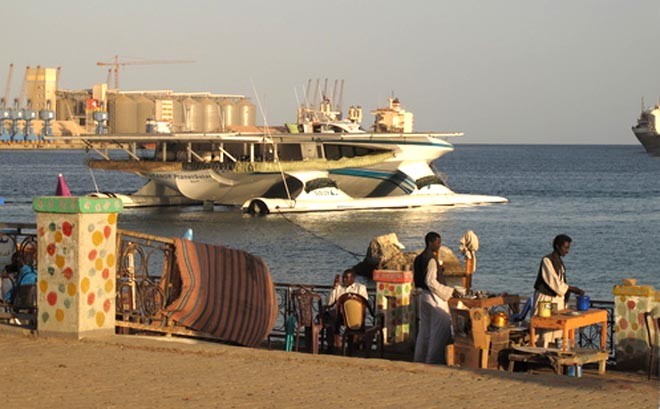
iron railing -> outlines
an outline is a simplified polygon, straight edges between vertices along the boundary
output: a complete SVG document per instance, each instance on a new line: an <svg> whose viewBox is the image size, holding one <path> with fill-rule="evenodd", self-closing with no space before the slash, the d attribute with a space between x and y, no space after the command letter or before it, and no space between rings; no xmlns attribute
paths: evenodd
<svg viewBox="0 0 660 409"><path fill-rule="evenodd" d="M175 265L173 240L169 238L154 236L137 232L119 229L117 239L118 266L117 271L117 326L137 330L151 331L160 328L172 333L172 323L167 322L162 309L178 295L174 292L180 289L179 283L172 282ZM15 253L21 255L32 261L36 269L37 230L35 224L0 223L0 262L5 261L10 262ZM323 298L327 298L332 289L331 285L275 283L275 289L278 305L278 319L268 338L283 338L286 333L286 324L288 317L294 314L292 298L293 291L301 286L320 294ZM591 300L591 308L606 309L608 314L606 343L610 359L613 363L615 354L614 341L614 302ZM601 344L601 325L598 324L578 329L577 344L582 348L599 349ZM375 288L369 286L368 290L370 306L375 306ZM187 336L196 334L179 328Z"/></svg>
<svg viewBox="0 0 660 409"><path fill-rule="evenodd" d="M593 300L590 304L591 309L592 308L602 309L607 311L607 338L606 343L609 356L608 362L613 364L615 357L614 334L614 301L601 301ZM582 348L587 348L599 350L601 347L601 334L602 324L594 324L594 325L583 327L578 330L577 340L577 345Z"/></svg>
<svg viewBox="0 0 660 409"><path fill-rule="evenodd" d="M174 287L171 279L174 266L174 241L169 238L154 236L127 230L118 229L117 242L118 265L116 278L117 298L116 310L117 314L117 326L128 328L146 328L155 325L167 326L162 310L173 295Z"/></svg>
<svg viewBox="0 0 660 409"><path fill-rule="evenodd" d="M29 262L36 270L37 264L37 249L36 228L36 224L16 223L0 223L0 267L4 267L4 265L12 263L17 256L20 256L24 262Z"/></svg>
<svg viewBox="0 0 660 409"><path fill-rule="evenodd" d="M286 334L286 323L289 317L294 315L292 294L294 290L303 287L321 295L322 299L327 300L329 295L333 288L333 285L300 284L282 283L275 283L275 291L278 304L278 318L274 327L268 337L269 340L283 338ZM375 306L375 288L367 287L369 298L369 302L372 307ZM315 305L315 314L322 314L318 310L318 306ZM373 320L373 316L368 318Z"/></svg>

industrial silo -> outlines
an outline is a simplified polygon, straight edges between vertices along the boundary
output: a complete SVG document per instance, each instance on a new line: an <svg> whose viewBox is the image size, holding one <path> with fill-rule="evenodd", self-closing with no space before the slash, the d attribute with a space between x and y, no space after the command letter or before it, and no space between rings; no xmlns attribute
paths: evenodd
<svg viewBox="0 0 660 409"><path fill-rule="evenodd" d="M173 132L185 132L189 130L186 127L184 112L183 104L181 98L173 98Z"/></svg>
<svg viewBox="0 0 660 409"><path fill-rule="evenodd" d="M139 130L137 120L137 105L134 99L127 95L118 95L114 100L109 102L109 119L111 131L113 133L138 133Z"/></svg>
<svg viewBox="0 0 660 409"><path fill-rule="evenodd" d="M184 117L185 128L191 132L203 132L204 120L202 108L199 100L195 100L189 97L182 101Z"/></svg>
<svg viewBox="0 0 660 409"><path fill-rule="evenodd" d="M220 110L218 105L211 99L205 98L199 102L203 112L204 123L203 128L203 132L218 132L220 125Z"/></svg>
<svg viewBox="0 0 660 409"><path fill-rule="evenodd" d="M136 109L136 113L137 133L146 133L146 126L147 120L155 120L155 102L151 99L143 95L141 95L135 98Z"/></svg>
<svg viewBox="0 0 660 409"><path fill-rule="evenodd" d="M56 120L60 121L64 121L69 120L73 117L74 113L73 111L73 107L75 103L72 99L66 96L62 96L57 98L56 103Z"/></svg>
<svg viewBox="0 0 660 409"><path fill-rule="evenodd" d="M245 98L238 102L237 106L238 118L238 125L245 126L252 126L256 125L256 107L249 99Z"/></svg>
<svg viewBox="0 0 660 409"><path fill-rule="evenodd" d="M227 98L220 104L221 108L222 118L221 123L224 129L232 126L237 125L238 119L237 110L236 112L236 107L233 100Z"/></svg>

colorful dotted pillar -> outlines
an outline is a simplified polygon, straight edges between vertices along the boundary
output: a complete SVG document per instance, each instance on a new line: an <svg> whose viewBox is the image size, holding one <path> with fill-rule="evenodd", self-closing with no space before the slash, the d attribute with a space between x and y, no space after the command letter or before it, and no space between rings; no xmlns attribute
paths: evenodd
<svg viewBox="0 0 660 409"><path fill-rule="evenodd" d="M617 369L630 370L646 370L650 351L644 318L646 312L655 311L656 316L660 314L660 291L656 291L652 286L636 285L616 285L613 290L615 301L615 331L614 338Z"/></svg>
<svg viewBox="0 0 660 409"><path fill-rule="evenodd" d="M411 302L412 283L413 279L412 272L408 271L380 270L375 270L373 274L373 280L376 281L376 304L378 312L382 312L385 318L383 333L385 344L390 345L400 345L404 347L410 346L414 341L412 336L415 319L415 310Z"/></svg>
<svg viewBox="0 0 660 409"><path fill-rule="evenodd" d="M38 332L48 335L65 335L80 338L85 336L109 334L114 333L115 321L115 283L117 258L116 249L117 216L123 207L120 199L106 199L79 197L36 197L33 202L33 207L37 214L38 268Z"/></svg>

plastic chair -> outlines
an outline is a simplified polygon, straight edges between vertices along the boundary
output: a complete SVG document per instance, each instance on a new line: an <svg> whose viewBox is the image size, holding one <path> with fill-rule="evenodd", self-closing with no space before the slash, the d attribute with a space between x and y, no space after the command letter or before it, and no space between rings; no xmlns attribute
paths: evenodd
<svg viewBox="0 0 660 409"><path fill-rule="evenodd" d="M372 346L375 341L379 356L383 358L383 343L384 343L382 330L383 326L383 319L382 315L375 316L371 307L366 299L358 294L346 293L340 297L337 303L338 313L343 317L344 325L344 331L342 335L342 343L341 347L342 353L351 355L356 345L363 348L369 357L371 352ZM371 326L366 325L367 311L375 318L375 324Z"/></svg>
<svg viewBox="0 0 660 409"><path fill-rule="evenodd" d="M510 317L510 321L513 322L517 322L524 321L529 313L531 309L532 305L533 296L527 299L527 300L520 311L520 312L512 314Z"/></svg>
<svg viewBox="0 0 660 409"><path fill-rule="evenodd" d="M294 313L296 317L295 338L295 351L299 350L300 334L303 329L305 333L305 343L307 351L317 355L319 351L319 340L321 331L323 327L322 321L317 313L321 307L321 295L303 287L300 288L293 291L292 296ZM315 311L315 303L317 308Z"/></svg>
<svg viewBox="0 0 660 409"><path fill-rule="evenodd" d="M650 380L652 377L654 366L657 360L657 350L659 346L655 344L660 334L660 317L654 317L651 312L645 312L644 315L645 324L647 332L647 338L650 350L648 368L648 379Z"/></svg>

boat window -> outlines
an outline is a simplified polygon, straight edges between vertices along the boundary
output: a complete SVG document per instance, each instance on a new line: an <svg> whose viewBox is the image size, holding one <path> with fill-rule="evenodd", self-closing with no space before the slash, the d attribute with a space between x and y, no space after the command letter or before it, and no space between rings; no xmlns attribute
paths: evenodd
<svg viewBox="0 0 660 409"><path fill-rule="evenodd" d="M305 192L308 193L312 191L317 189L330 187L337 188L336 182L331 179L327 178L318 178L308 181L305 185Z"/></svg>
<svg viewBox="0 0 660 409"><path fill-rule="evenodd" d="M416 184L418 189L421 189L426 186L433 184L443 185L446 186L446 184L444 180L438 176L436 175L432 175L430 176L423 177L421 178L416 180Z"/></svg>

